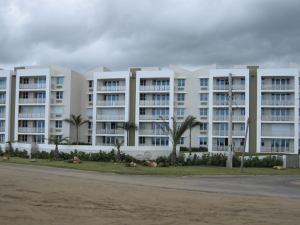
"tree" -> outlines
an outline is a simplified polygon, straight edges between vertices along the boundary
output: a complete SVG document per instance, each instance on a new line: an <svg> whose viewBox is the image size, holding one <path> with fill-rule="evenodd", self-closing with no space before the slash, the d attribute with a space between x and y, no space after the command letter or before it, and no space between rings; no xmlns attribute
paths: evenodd
<svg viewBox="0 0 300 225"><path fill-rule="evenodd" d="M75 125L76 131L76 136L77 146L78 144L78 130L80 126L91 121L87 120L83 120L81 116L82 115L75 116L73 113L72 115L71 113L70 118L65 118L63 121L67 123L72 124L74 127Z"/></svg>
<svg viewBox="0 0 300 225"><path fill-rule="evenodd" d="M72 137L65 137L61 139L58 138L58 136L50 135L49 139L48 137L48 142L51 143L53 143L55 145L54 156L55 158L59 158L59 154L58 147L59 144L64 141L69 142L69 139Z"/></svg>
<svg viewBox="0 0 300 225"><path fill-rule="evenodd" d="M203 125L202 124L202 123L196 120L196 117L193 117L193 118L188 125L189 133L189 151L191 154L191 131L194 127L199 126Z"/></svg>
<svg viewBox="0 0 300 225"><path fill-rule="evenodd" d="M117 138L116 143L114 143L114 145L117 149L117 154L116 158L117 160L121 160L121 157L120 148L124 142L124 141L123 139L120 143L118 139Z"/></svg>
<svg viewBox="0 0 300 225"><path fill-rule="evenodd" d="M177 123L174 117L170 118L172 119L172 124L170 128L169 123L164 120L163 117L160 116L161 120L163 120L163 122L164 126L157 122L153 122L163 131L164 134L168 136L173 146L171 161L171 163L174 167L176 164L176 149L178 142L183 134L188 128L189 123L190 124L194 117L190 115L189 116L185 118L184 122L178 128Z"/></svg>
<svg viewBox="0 0 300 225"><path fill-rule="evenodd" d="M11 141L13 142L9 141L5 142L8 144L8 151L10 156L12 156L13 152L14 151L12 146L13 144L14 143L19 141Z"/></svg>
<svg viewBox="0 0 300 225"><path fill-rule="evenodd" d="M135 123L131 122L132 121L128 121L123 123L122 124L121 126L117 126L117 128L121 128L125 130L127 134L127 146L129 146L129 130L132 129L138 130L138 128Z"/></svg>

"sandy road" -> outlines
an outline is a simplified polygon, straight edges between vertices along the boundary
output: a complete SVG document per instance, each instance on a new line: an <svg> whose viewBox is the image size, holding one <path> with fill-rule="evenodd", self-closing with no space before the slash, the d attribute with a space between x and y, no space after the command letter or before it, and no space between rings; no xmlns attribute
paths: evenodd
<svg viewBox="0 0 300 225"><path fill-rule="evenodd" d="M163 177L141 176L129 176L83 171L79 171L26 165L8 164L0 163L0 224L142 224L230 224L271 224L299 224L300 218L300 176L260 176L238 177Z"/></svg>

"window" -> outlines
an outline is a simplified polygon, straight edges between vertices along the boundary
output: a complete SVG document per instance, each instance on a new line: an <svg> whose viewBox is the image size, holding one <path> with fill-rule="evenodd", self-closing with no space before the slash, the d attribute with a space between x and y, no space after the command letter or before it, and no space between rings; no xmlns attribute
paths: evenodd
<svg viewBox="0 0 300 225"><path fill-rule="evenodd" d="M182 124L182 122L177 122L177 129L178 127L179 129Z"/></svg>
<svg viewBox="0 0 300 225"><path fill-rule="evenodd" d="M139 124L139 129L141 130L142 129L146 129L146 123L142 123L144 122L140 123Z"/></svg>
<svg viewBox="0 0 300 225"><path fill-rule="evenodd" d="M54 106L54 114L63 114L63 106Z"/></svg>
<svg viewBox="0 0 300 225"><path fill-rule="evenodd" d="M199 145L202 146L202 145L207 146L208 144L207 145L208 141L208 138L205 137L201 138L203 137L199 138Z"/></svg>
<svg viewBox="0 0 300 225"><path fill-rule="evenodd" d="M44 136L45 135L34 135L34 143L44 143L44 138L45 140Z"/></svg>
<svg viewBox="0 0 300 225"><path fill-rule="evenodd" d="M23 92L22 95L23 100L24 99L28 99L28 92Z"/></svg>
<svg viewBox="0 0 300 225"><path fill-rule="evenodd" d="M261 139L261 146L264 146L264 139ZM300 142L299 141L299 143L300 143Z"/></svg>
<svg viewBox="0 0 300 225"><path fill-rule="evenodd" d="M207 128L207 123L202 123L200 126L200 130L205 130L206 132Z"/></svg>
<svg viewBox="0 0 300 225"><path fill-rule="evenodd" d="M241 85L245 85L245 79L243 77L241 80Z"/></svg>
<svg viewBox="0 0 300 225"><path fill-rule="evenodd" d="M65 78L61 77L57 77L57 85L62 85L63 83L63 79Z"/></svg>
<svg viewBox="0 0 300 225"><path fill-rule="evenodd" d="M241 130L245 130L245 124L241 124Z"/></svg>
<svg viewBox="0 0 300 225"><path fill-rule="evenodd" d="M29 84L29 79L27 78L23 78L23 84Z"/></svg>
<svg viewBox="0 0 300 225"><path fill-rule="evenodd" d="M265 83L265 78L261 78L261 84L264 85Z"/></svg>
<svg viewBox="0 0 300 225"><path fill-rule="evenodd" d="M200 94L200 101L208 101L208 95L209 94L204 93Z"/></svg>
<svg viewBox="0 0 300 225"><path fill-rule="evenodd" d="M140 85L142 86L146 86L146 80L140 80Z"/></svg>
<svg viewBox="0 0 300 225"><path fill-rule="evenodd" d="M177 101L184 101L185 99L185 94L177 94Z"/></svg>
<svg viewBox="0 0 300 225"><path fill-rule="evenodd" d="M88 108L87 111L87 116L90 116L88 117L93 116L93 109L92 108Z"/></svg>
<svg viewBox="0 0 300 225"><path fill-rule="evenodd" d="M22 122L22 127L27 127L28 126L28 122L29 121L25 120L23 121Z"/></svg>
<svg viewBox="0 0 300 225"><path fill-rule="evenodd" d="M92 141L92 136L88 136L88 143L90 143L91 145Z"/></svg>
<svg viewBox="0 0 300 225"><path fill-rule="evenodd" d="M56 92L56 99L63 99L63 92Z"/></svg>
<svg viewBox="0 0 300 225"><path fill-rule="evenodd" d="M265 109L262 108L261 111L261 115L265 115Z"/></svg>
<svg viewBox="0 0 300 225"><path fill-rule="evenodd" d="M144 108L140 108L140 115L146 115L146 109Z"/></svg>
<svg viewBox="0 0 300 225"><path fill-rule="evenodd" d="M265 100L265 94L263 92L261 95L261 99L262 101Z"/></svg>
<svg viewBox="0 0 300 225"><path fill-rule="evenodd" d="M241 109L241 115L245 115L245 109Z"/></svg>
<svg viewBox="0 0 300 225"><path fill-rule="evenodd" d="M21 135L22 142L27 142L27 135Z"/></svg>
<svg viewBox="0 0 300 225"><path fill-rule="evenodd" d="M56 135L56 136L59 141L63 138L62 135Z"/></svg>
<svg viewBox="0 0 300 225"><path fill-rule="evenodd" d="M208 109L206 108L200 108L200 116L207 116L208 114Z"/></svg>
<svg viewBox="0 0 300 225"><path fill-rule="evenodd" d="M177 115L179 116L183 116L184 114L184 108L177 108Z"/></svg>
<svg viewBox="0 0 300 225"><path fill-rule="evenodd" d="M89 94L91 95L88 95L88 98L89 102L93 102L93 94Z"/></svg>
<svg viewBox="0 0 300 225"><path fill-rule="evenodd" d="M139 137L139 144L145 144L145 137Z"/></svg>
<svg viewBox="0 0 300 225"><path fill-rule="evenodd" d="M200 86L208 86L208 79L200 79Z"/></svg>
<svg viewBox="0 0 300 225"><path fill-rule="evenodd" d="M184 143L184 137L180 137L180 138L177 144L179 144L183 145Z"/></svg>
<svg viewBox="0 0 300 225"><path fill-rule="evenodd" d="M56 121L56 126L54 127L58 128L62 128L62 121Z"/></svg>
<svg viewBox="0 0 300 225"><path fill-rule="evenodd" d="M245 98L245 94L241 94L241 100L243 100L244 102Z"/></svg>
<svg viewBox="0 0 300 225"><path fill-rule="evenodd" d="M93 129L93 122L88 122L88 129Z"/></svg>
<svg viewBox="0 0 300 225"><path fill-rule="evenodd" d="M178 86L185 86L185 79L178 79Z"/></svg>
<svg viewBox="0 0 300 225"><path fill-rule="evenodd" d="M89 81L89 88L93 88L94 86L94 81Z"/></svg>
<svg viewBox="0 0 300 225"><path fill-rule="evenodd" d="M145 99L146 101L146 94L140 94L140 100L144 101Z"/></svg>
<svg viewBox="0 0 300 225"><path fill-rule="evenodd" d="M239 140L240 146L244 146L244 139L242 138L240 139Z"/></svg>

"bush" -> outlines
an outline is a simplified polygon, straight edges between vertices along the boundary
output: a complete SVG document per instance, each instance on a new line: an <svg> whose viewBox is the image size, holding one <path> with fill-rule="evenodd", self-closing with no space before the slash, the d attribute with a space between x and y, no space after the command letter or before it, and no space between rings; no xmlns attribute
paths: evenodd
<svg viewBox="0 0 300 225"><path fill-rule="evenodd" d="M192 147L191 150L193 152L208 152L208 148L207 147L203 147L199 146L201 147ZM181 146L180 149L180 151L189 151L189 148Z"/></svg>
<svg viewBox="0 0 300 225"><path fill-rule="evenodd" d="M1 148L0 146L0 156L4 156L4 153L2 149Z"/></svg>

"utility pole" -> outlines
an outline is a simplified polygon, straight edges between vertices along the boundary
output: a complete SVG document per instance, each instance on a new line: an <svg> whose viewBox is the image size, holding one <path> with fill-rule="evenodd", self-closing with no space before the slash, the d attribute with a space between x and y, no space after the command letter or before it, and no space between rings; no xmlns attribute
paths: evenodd
<svg viewBox="0 0 300 225"><path fill-rule="evenodd" d="M228 151L227 164L227 168L232 168L232 73L229 73L229 92L228 96L229 102L229 112L228 131Z"/></svg>
<svg viewBox="0 0 300 225"><path fill-rule="evenodd" d="M247 123L245 136L244 143L244 148L242 156L241 164L241 168L240 171L243 172L244 157L245 153L247 138L248 128L250 121L250 120L248 117Z"/></svg>

